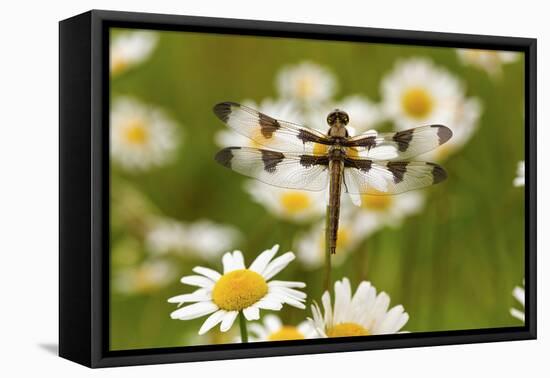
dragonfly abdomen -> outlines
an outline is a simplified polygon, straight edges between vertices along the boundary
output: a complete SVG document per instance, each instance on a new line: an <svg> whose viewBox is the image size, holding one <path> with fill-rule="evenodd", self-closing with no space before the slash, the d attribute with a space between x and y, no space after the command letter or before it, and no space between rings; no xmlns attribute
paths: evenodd
<svg viewBox="0 0 550 378"><path fill-rule="evenodd" d="M329 166L330 177L329 188L328 222L328 226L326 232L328 247L331 254L335 254L336 250L338 230L339 223L340 205L341 190L344 165L344 161L340 158L339 154L334 154L338 156L335 156L329 160Z"/></svg>

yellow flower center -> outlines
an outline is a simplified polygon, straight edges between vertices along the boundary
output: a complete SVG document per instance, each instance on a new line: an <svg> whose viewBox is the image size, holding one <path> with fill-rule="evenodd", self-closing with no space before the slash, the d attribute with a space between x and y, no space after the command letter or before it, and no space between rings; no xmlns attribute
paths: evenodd
<svg viewBox="0 0 550 378"><path fill-rule="evenodd" d="M268 341L294 340L298 340L305 339L305 336L299 331L297 327L291 326L283 326L278 331L271 333L268 337Z"/></svg>
<svg viewBox="0 0 550 378"><path fill-rule="evenodd" d="M216 283L213 289L212 296L214 303L221 309L229 311L239 311L244 309L257 302L267 294L268 288L266 281L261 275L253 271L246 269L242 269L233 271L223 275Z"/></svg>
<svg viewBox="0 0 550 378"><path fill-rule="evenodd" d="M297 94L298 97L302 99L306 99L311 96L314 86L313 80L309 77L305 76L307 77L300 78L297 82L296 88Z"/></svg>
<svg viewBox="0 0 550 378"><path fill-rule="evenodd" d="M365 336L370 334L367 329L356 323L347 322L349 323L341 323L334 326L327 330L327 336L332 337L339 337L360 336Z"/></svg>
<svg viewBox="0 0 550 378"><path fill-rule="evenodd" d="M367 210L380 211L384 211L390 208L394 200L391 195L386 195L380 194L382 195L361 195L361 207Z"/></svg>
<svg viewBox="0 0 550 378"><path fill-rule="evenodd" d="M433 99L430 93L426 89L419 87L413 87L406 90L403 94L401 100L403 108L408 116L415 118L420 119L427 117L432 110L433 106Z"/></svg>
<svg viewBox="0 0 550 378"><path fill-rule="evenodd" d="M126 140L131 144L138 145L143 145L146 143L149 136L148 130L146 128L144 123L140 120L131 120L126 126L124 131Z"/></svg>
<svg viewBox="0 0 550 378"><path fill-rule="evenodd" d="M280 200L281 204L283 208L287 213L294 214L301 212L307 209L311 206L311 199L306 193L299 191L286 191L281 195Z"/></svg>

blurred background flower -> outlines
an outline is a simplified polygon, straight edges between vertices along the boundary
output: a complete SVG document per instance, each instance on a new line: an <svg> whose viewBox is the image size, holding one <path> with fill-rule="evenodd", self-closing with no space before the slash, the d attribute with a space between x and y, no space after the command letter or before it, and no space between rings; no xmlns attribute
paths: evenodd
<svg viewBox="0 0 550 378"><path fill-rule="evenodd" d="M209 220L200 220L190 223L184 223L172 219L162 218L153 221L151 227L146 235L146 242L149 249L156 254L166 254L171 252L185 257L192 253L195 257L210 261L214 260L233 246L241 236L238 230L233 227L217 224Z"/></svg>
<svg viewBox="0 0 550 378"><path fill-rule="evenodd" d="M157 44L158 38L157 33L148 31L138 31L136 32L129 32L121 33L111 40L110 51L110 71L113 76L120 74L136 65L140 64L148 58Z"/></svg>
<svg viewBox="0 0 550 378"><path fill-rule="evenodd" d="M305 61L298 64L284 66L278 74L276 80L277 89L282 98L293 100L300 104L307 105L313 105L322 103L330 99L337 90L337 84L334 75L326 68L318 64L309 61Z"/></svg>
<svg viewBox="0 0 550 378"><path fill-rule="evenodd" d="M177 145L176 126L161 110L141 103L134 99L126 97L115 98L112 106L110 122L111 132L111 159L126 170L143 170L166 163L172 156Z"/></svg>
<svg viewBox="0 0 550 378"><path fill-rule="evenodd" d="M490 50L472 49L456 49L458 56L463 64L472 66L485 71L493 78L500 78L502 75L502 66L506 64L515 62L520 59L520 54L516 52Z"/></svg>

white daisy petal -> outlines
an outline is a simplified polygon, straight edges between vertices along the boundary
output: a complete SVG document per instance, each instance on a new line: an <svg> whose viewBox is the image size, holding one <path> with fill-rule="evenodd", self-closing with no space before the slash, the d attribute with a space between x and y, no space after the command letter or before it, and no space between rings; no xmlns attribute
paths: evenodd
<svg viewBox="0 0 550 378"><path fill-rule="evenodd" d="M265 280L268 280L277 274L286 267L289 263L295 259L295 255L291 252L287 252L271 261L265 269L262 274Z"/></svg>
<svg viewBox="0 0 550 378"><path fill-rule="evenodd" d="M211 269L199 266L193 268L194 272L202 275L214 281L214 282L218 280L221 278L221 274Z"/></svg>
<svg viewBox="0 0 550 378"><path fill-rule="evenodd" d="M180 279L181 283L193 286L196 286L206 288L212 288L214 285L214 281L206 277L197 275L192 275L194 276L185 276Z"/></svg>
<svg viewBox="0 0 550 378"><path fill-rule="evenodd" d="M233 256L231 252L228 252L223 255L222 259L223 269L224 274L226 274L234 270L236 270L235 265L236 267Z"/></svg>
<svg viewBox="0 0 550 378"><path fill-rule="evenodd" d="M212 302L199 302L181 308L171 313L171 319L187 320L194 319L211 313L218 310L218 306Z"/></svg>
<svg viewBox="0 0 550 378"><path fill-rule="evenodd" d="M269 297L269 298L265 297L256 303L257 308L268 310L279 311L282 307L282 303L274 298Z"/></svg>
<svg viewBox="0 0 550 378"><path fill-rule="evenodd" d="M228 311L224 316L221 324L220 329L221 332L225 332L229 330L232 326L238 314L238 311Z"/></svg>
<svg viewBox="0 0 550 378"><path fill-rule="evenodd" d="M259 274L263 274L264 271L269 263L273 258L278 251L280 245L274 245L272 248L261 253L253 262L250 266L249 269L258 273Z"/></svg>
<svg viewBox="0 0 550 378"><path fill-rule="evenodd" d="M273 280L268 283L269 287L276 287L276 286L292 288L302 288L306 287L306 284L302 282L292 281L281 281Z"/></svg>
<svg viewBox="0 0 550 378"><path fill-rule="evenodd" d="M322 296L322 301L323 307L325 314L324 319L325 323L331 327L333 323L333 316L332 309L330 293L326 290Z"/></svg>
<svg viewBox="0 0 550 378"><path fill-rule="evenodd" d="M404 311L403 306L399 305L389 310L385 315L381 321L377 323L375 327L373 328L373 332L377 334L383 334L392 333L396 332L395 326L400 319Z"/></svg>
<svg viewBox="0 0 550 378"><path fill-rule="evenodd" d="M197 302L210 300L211 295L208 291L203 289L199 289L192 293L175 296L168 299L169 304L170 303L176 303L181 304L189 302Z"/></svg>
<svg viewBox="0 0 550 378"><path fill-rule="evenodd" d="M237 270L245 269L244 258L242 252L238 250L235 250L233 253L233 261L235 265L234 267L236 271Z"/></svg>
<svg viewBox="0 0 550 378"><path fill-rule="evenodd" d="M201 327L198 333L199 335L203 335L204 334L221 322L225 316L226 312L225 310L218 310L209 316L205 321Z"/></svg>
<svg viewBox="0 0 550 378"><path fill-rule="evenodd" d="M250 321L254 320L258 320L260 318L259 309L259 308L254 305L251 306L243 310L243 313L246 319Z"/></svg>

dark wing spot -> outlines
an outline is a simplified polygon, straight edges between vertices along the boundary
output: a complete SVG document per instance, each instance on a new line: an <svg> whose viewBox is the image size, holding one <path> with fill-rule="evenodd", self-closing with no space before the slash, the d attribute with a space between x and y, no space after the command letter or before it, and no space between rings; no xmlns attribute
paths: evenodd
<svg viewBox="0 0 550 378"><path fill-rule="evenodd" d="M407 166L410 162L403 161L400 161L396 162L388 162L387 165L388 170L392 173L395 185L403 181L404 176L407 170Z"/></svg>
<svg viewBox="0 0 550 378"><path fill-rule="evenodd" d="M441 125L433 125L430 127L434 127L438 128L437 133L439 140L439 144L441 145L448 141L452 136L453 134L451 129L445 126Z"/></svg>
<svg viewBox="0 0 550 378"><path fill-rule="evenodd" d="M262 135L267 139L269 139L274 135L272 134L280 128L280 124L277 120L262 113L258 113L259 117L259 122L261 130Z"/></svg>
<svg viewBox="0 0 550 378"><path fill-rule="evenodd" d="M304 143L311 142L323 144L328 144L328 141L312 133L307 130L303 128L299 130L297 137L299 139Z"/></svg>
<svg viewBox="0 0 550 378"><path fill-rule="evenodd" d="M344 160L344 166L359 169L360 171L367 172L371 169L372 165L372 161L367 159L355 159L346 157Z"/></svg>
<svg viewBox="0 0 550 378"><path fill-rule="evenodd" d="M215 155L215 160L223 166L229 168L231 168L231 163L233 156L234 156L232 151L235 150L242 148L240 147L229 147L221 150Z"/></svg>
<svg viewBox="0 0 550 378"><path fill-rule="evenodd" d="M393 140L397 143L398 147L399 152L405 152L408 148L411 141L413 137L414 131L414 129L408 129L410 130L406 130L398 132L393 136Z"/></svg>
<svg viewBox="0 0 550 378"><path fill-rule="evenodd" d="M262 160L264 164L264 169L265 171L270 173L274 173L278 164L282 161L284 160L284 154L280 152L273 151L267 150L260 150L262 155Z"/></svg>
<svg viewBox="0 0 550 378"><path fill-rule="evenodd" d="M433 167L432 171L433 179L433 184L437 184L447 179L447 172L439 165L434 163L428 162L426 162L426 164Z"/></svg>
<svg viewBox="0 0 550 378"><path fill-rule="evenodd" d="M328 165L329 159L328 161L328 157L324 156L323 156L302 155L301 157L300 155L300 163L303 167L308 168L309 168L315 165Z"/></svg>
<svg viewBox="0 0 550 378"><path fill-rule="evenodd" d="M370 136L363 138L354 140L346 141L343 142L342 145L348 147L364 147L368 149L369 150L374 147L376 146L376 136Z"/></svg>
<svg viewBox="0 0 550 378"><path fill-rule="evenodd" d="M223 102L215 105L213 109L214 114L221 120L226 124L229 118L229 117L232 112L232 107L240 107L240 105L236 103L230 102Z"/></svg>

